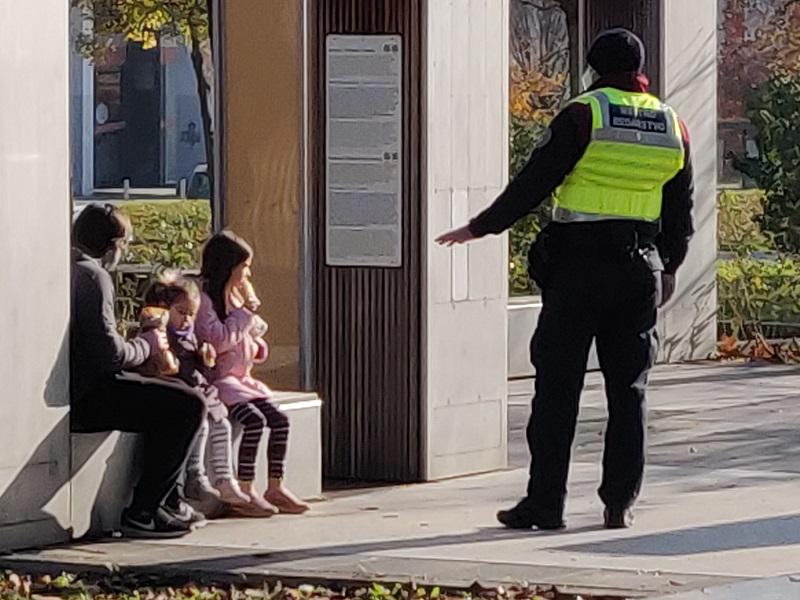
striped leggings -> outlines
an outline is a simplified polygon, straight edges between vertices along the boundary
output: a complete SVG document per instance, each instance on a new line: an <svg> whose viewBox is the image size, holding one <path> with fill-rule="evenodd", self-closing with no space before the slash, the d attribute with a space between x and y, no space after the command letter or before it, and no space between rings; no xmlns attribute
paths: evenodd
<svg viewBox="0 0 800 600"><path fill-rule="evenodd" d="M215 481L233 478L232 455L232 429L230 421L224 417L221 421L214 421L211 417L204 419L187 459L187 472L190 476L201 477L206 476L205 461L207 447L210 463Z"/></svg>
<svg viewBox="0 0 800 600"><path fill-rule="evenodd" d="M240 403L230 409L230 416L243 426L243 435L239 449L238 462L238 477L240 481L253 481L255 477L255 467L258 448L266 426L270 429L267 447L268 473L270 478L283 479L289 432L289 421L287 416L276 406L267 399L259 399L253 401Z"/></svg>

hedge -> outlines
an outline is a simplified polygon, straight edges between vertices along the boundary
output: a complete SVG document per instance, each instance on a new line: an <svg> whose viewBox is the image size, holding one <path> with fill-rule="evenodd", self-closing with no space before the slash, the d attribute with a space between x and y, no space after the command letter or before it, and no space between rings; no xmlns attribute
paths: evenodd
<svg viewBox="0 0 800 600"><path fill-rule="evenodd" d="M718 318L720 333L738 339L751 339L758 334L767 337L781 337L798 334L800 327L800 255L779 251L772 231L764 231L762 223L767 202L767 195L762 190L728 190L718 194L718 233L721 256L717 263L718 301Z"/></svg>
<svg viewBox="0 0 800 600"><path fill-rule="evenodd" d="M116 312L122 332L127 335L135 327L142 304L142 295L155 274L164 268L175 268L183 270L199 268L202 248L211 231L211 207L208 200L140 200L134 201L118 201L117 206L130 217L133 225L133 238L119 268L113 273L117 294Z"/></svg>
<svg viewBox="0 0 800 600"><path fill-rule="evenodd" d="M178 268L195 268L199 265L201 249L211 232L211 208L208 200L185 200L167 201L155 200L153 201L126 201L119 203L118 207L129 216L133 224L134 238L123 261L127 264L144 264Z"/></svg>

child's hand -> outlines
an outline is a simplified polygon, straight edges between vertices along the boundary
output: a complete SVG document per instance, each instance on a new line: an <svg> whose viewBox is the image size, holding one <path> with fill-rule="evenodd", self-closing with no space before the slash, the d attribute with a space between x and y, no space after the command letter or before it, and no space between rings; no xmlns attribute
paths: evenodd
<svg viewBox="0 0 800 600"><path fill-rule="evenodd" d="M240 288L246 307L253 312L257 311L261 305L261 301L256 294L253 286L249 279L245 279L242 283Z"/></svg>
<svg viewBox="0 0 800 600"><path fill-rule="evenodd" d="M230 311L244 307L245 302L243 297L239 289L233 286L226 295L226 308L230 313Z"/></svg>
<svg viewBox="0 0 800 600"><path fill-rule="evenodd" d="M140 337L146 341L150 348L150 354L151 356L159 354L169 350L169 342L166 333L160 329L153 329L139 335Z"/></svg>
<svg viewBox="0 0 800 600"><path fill-rule="evenodd" d="M216 363L217 353L213 345L209 344L208 342L204 342L200 348L200 355L202 358L204 365L208 368L213 368Z"/></svg>
<svg viewBox="0 0 800 600"><path fill-rule="evenodd" d="M263 337L267 333L268 329L268 325L262 318L257 315L255 315L252 322L251 333L255 339Z"/></svg>
<svg viewBox="0 0 800 600"><path fill-rule="evenodd" d="M261 304L259 300L255 299L247 299L244 306L253 313L257 312Z"/></svg>
<svg viewBox="0 0 800 600"><path fill-rule="evenodd" d="M263 364L268 359L269 353L269 348L266 342L262 339L255 339L255 351L253 361L257 364Z"/></svg>
<svg viewBox="0 0 800 600"><path fill-rule="evenodd" d="M211 418L216 422L220 422L228 416L228 411L225 405L220 402L215 404L208 407L208 413Z"/></svg>

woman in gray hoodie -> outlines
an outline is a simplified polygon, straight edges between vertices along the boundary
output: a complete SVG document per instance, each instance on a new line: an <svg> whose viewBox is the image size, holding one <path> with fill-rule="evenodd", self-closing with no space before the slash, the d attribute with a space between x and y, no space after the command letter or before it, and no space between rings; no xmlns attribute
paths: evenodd
<svg viewBox="0 0 800 600"><path fill-rule="evenodd" d="M176 485L190 447L204 417L203 400L189 387L166 383L159 380L127 375L124 371L141 366L152 354L169 348L165 332L151 331L127 341L118 332L114 310L115 292L109 270L115 267L132 233L131 220L112 205L90 205L83 209L73 225L72 295L70 332L71 372L71 427L74 432L122 431L142 433L143 447L142 475L135 488L131 505L122 513L121 530L128 536L162 538L183 536L202 521L202 515L193 512L178 496Z"/></svg>

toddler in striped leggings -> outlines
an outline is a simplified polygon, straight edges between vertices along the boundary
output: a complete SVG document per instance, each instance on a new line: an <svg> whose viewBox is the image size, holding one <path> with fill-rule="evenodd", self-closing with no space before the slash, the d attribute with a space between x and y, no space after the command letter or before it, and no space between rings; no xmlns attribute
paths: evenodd
<svg viewBox="0 0 800 600"><path fill-rule="evenodd" d="M200 345L194 332L194 323L200 301L199 287L193 281L171 274L167 274L149 288L144 297L146 305L169 309L167 332L169 343L179 362L176 385L185 384L199 392L203 399L208 417L203 422L187 459L184 493L187 498L201 500L210 495L234 507L250 505L249 497L243 493L233 475L232 454L232 430L225 405L220 401L218 391L206 378L206 374L213 365L217 354L212 345L206 344ZM209 479L205 466L207 450L214 477L213 485Z"/></svg>

